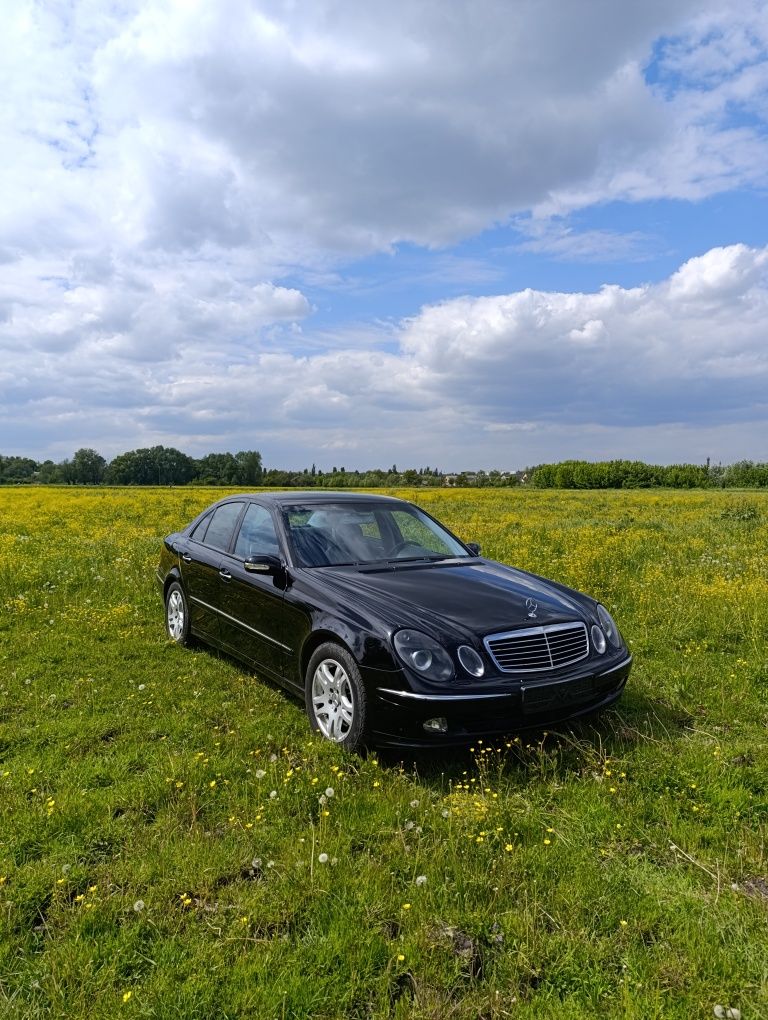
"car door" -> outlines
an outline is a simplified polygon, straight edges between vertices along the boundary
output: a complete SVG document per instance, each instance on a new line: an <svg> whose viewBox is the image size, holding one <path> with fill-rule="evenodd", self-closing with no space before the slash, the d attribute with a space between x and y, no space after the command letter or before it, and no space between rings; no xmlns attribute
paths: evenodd
<svg viewBox="0 0 768 1020"><path fill-rule="evenodd" d="M222 640L220 618L224 582L222 571L227 550L230 546L234 530L246 504L241 500L228 502L219 506L195 528L182 552L181 559L182 578L189 598L192 627L195 632L216 641Z"/></svg>
<svg viewBox="0 0 768 1020"><path fill-rule="evenodd" d="M225 568L229 576L224 578L219 626L222 643L239 656L247 659L261 669L277 678L284 677L288 647L284 642L284 577L247 572L243 564L247 557L257 555L271 555L282 559L283 555L273 519L269 510L260 504L250 503L242 519L233 549L226 559Z"/></svg>

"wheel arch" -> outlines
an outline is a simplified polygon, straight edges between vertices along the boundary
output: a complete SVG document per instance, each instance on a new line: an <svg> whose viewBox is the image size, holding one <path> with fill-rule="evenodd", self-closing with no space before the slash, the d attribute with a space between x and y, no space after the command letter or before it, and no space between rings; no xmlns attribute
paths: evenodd
<svg viewBox="0 0 768 1020"><path fill-rule="evenodd" d="M179 569L177 567L173 567L165 577L163 585L163 600L166 601L168 594L168 590L173 583L175 582L179 583L183 590L185 595L187 594L181 576Z"/></svg>
<svg viewBox="0 0 768 1020"><path fill-rule="evenodd" d="M300 675L302 684L306 683L306 671L312 656L319 647L326 643L336 644L343 648L358 662L358 657L348 641L336 631L324 628L320 628L311 632L302 646L300 658Z"/></svg>

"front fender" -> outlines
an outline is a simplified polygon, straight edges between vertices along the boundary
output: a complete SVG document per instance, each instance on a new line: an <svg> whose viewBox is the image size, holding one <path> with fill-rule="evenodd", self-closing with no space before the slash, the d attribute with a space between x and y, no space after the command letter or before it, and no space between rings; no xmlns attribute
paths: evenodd
<svg viewBox="0 0 768 1020"><path fill-rule="evenodd" d="M379 670L392 671L399 669L398 664L394 661L387 638L368 627L362 627L356 622L351 622L332 614L321 612L313 618L311 630L306 637L301 650L302 676L314 649L326 641L335 641L347 647L360 666Z"/></svg>

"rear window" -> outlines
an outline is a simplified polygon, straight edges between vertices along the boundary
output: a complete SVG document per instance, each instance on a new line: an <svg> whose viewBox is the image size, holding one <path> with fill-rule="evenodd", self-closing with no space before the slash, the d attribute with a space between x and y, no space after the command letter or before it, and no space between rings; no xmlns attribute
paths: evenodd
<svg viewBox="0 0 768 1020"><path fill-rule="evenodd" d="M240 502L223 504L215 510L211 519L203 541L205 545L219 550L226 551L230 544L235 525L240 516L244 504Z"/></svg>
<svg viewBox="0 0 768 1020"><path fill-rule="evenodd" d="M198 542L202 542L205 536L206 530L211 519L211 514L207 514L193 529L190 534L190 538Z"/></svg>

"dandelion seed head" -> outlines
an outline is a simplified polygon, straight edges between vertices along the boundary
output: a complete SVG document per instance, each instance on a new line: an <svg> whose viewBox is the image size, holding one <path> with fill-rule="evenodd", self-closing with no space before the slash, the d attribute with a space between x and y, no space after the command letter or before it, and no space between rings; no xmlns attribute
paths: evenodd
<svg viewBox="0 0 768 1020"><path fill-rule="evenodd" d="M323 852L318 855L318 862L322 864L327 863L329 859L328 854Z"/></svg>
<svg viewBox="0 0 768 1020"><path fill-rule="evenodd" d="M417 886L424 886L427 882L427 877L428 876L424 875L417 876L415 881Z"/></svg>

